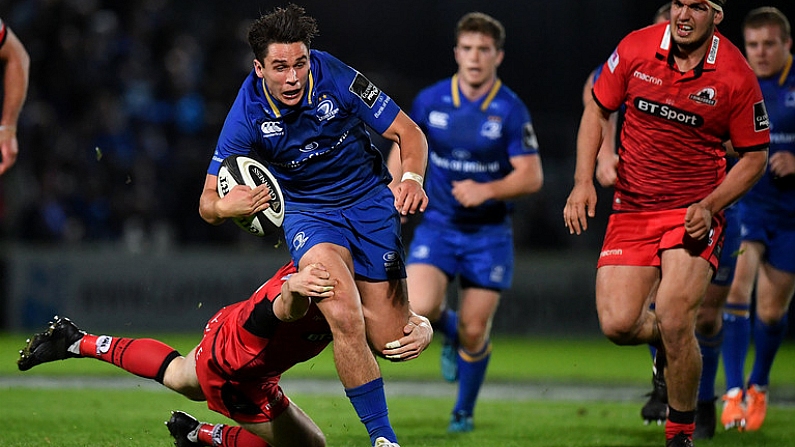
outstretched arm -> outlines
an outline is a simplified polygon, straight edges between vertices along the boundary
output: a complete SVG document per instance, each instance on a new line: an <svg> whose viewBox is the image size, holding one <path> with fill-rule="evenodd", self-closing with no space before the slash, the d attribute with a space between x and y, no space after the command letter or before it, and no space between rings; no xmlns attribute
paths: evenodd
<svg viewBox="0 0 795 447"><path fill-rule="evenodd" d="M24 46L13 32L8 27L6 41L0 49L0 60L4 65L4 74L2 115L0 119L0 154L2 158L0 162L0 176L13 166L17 158L18 150L18 145L16 133L18 118L26 97L28 87L30 58Z"/></svg>

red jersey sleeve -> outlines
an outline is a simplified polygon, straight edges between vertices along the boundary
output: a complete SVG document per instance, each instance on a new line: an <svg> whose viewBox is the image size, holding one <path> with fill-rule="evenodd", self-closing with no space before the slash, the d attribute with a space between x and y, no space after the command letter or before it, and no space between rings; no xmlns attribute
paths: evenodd
<svg viewBox="0 0 795 447"><path fill-rule="evenodd" d="M604 64L601 74L595 83L593 89L593 95L598 104L603 108L612 112L617 111L625 101L627 89L627 83L631 60L625 37Z"/></svg>
<svg viewBox="0 0 795 447"><path fill-rule="evenodd" d="M751 68L747 64L739 69L747 72L740 80L732 96L733 105L729 125L730 139L734 149L738 152L745 152L766 149L769 145L769 120L760 86Z"/></svg>

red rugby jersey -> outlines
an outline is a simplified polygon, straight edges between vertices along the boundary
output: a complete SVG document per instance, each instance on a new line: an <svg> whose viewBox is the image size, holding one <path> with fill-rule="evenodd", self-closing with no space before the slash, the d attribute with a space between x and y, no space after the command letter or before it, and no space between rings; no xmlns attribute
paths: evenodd
<svg viewBox="0 0 795 447"><path fill-rule="evenodd" d="M0 20L0 46L2 46L5 42L7 35L7 28L5 24L1 18Z"/></svg>
<svg viewBox="0 0 795 447"><path fill-rule="evenodd" d="M683 73L676 67L671 50L673 44L668 23L646 27L630 34L622 40L607 62L593 89L594 98L601 107L614 112L625 105L625 120L621 133L620 158L613 205L614 211L643 211L682 208L699 201L712 192L725 176L725 150L720 143L730 139L738 152L764 150L769 144L769 125L762 94L755 76L742 54L729 40L716 31L704 59L693 70Z"/></svg>

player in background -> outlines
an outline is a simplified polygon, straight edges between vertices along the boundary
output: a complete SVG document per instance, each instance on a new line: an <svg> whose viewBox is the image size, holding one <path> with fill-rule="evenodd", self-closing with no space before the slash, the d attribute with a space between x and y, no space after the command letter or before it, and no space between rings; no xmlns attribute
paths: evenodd
<svg viewBox="0 0 795 447"><path fill-rule="evenodd" d="M30 59L26 49L18 38L6 24L0 18L0 60L3 66L3 98L0 119L0 176L6 172L15 164L18 153L17 126L18 118L26 98L28 88Z"/></svg>
<svg viewBox="0 0 795 447"><path fill-rule="evenodd" d="M247 216L266 208L270 194L266 187L235 187L221 200L216 189L217 175L222 160L232 154L251 155L266 162L281 185L285 200L284 234L294 262L300 269L312 264L323 264L338 282L334 295L317 303L333 331L335 367L353 405L370 432L373 443L380 436L396 443L396 437L385 415L387 409L380 369L368 342L379 347L401 335L409 310L405 281L404 251L401 240L399 212L423 211L428 201L421 181L427 161L427 142L421 130L389 97L363 75L326 52L309 48L317 29L316 21L297 5L276 8L255 21L247 34L254 56L252 72L247 76L228 114L209 166L199 208L203 220L216 225L228 218ZM394 197L388 186L391 178L380 152L371 143L367 126L399 145L404 174Z"/></svg>
<svg viewBox="0 0 795 447"><path fill-rule="evenodd" d="M795 73L792 69L793 57L791 53L792 43L790 23L781 11L772 6L753 9L744 19L743 30L746 57L759 81L770 118L771 134L769 165L764 175L740 201L737 206L742 227L742 242L737 262L736 274L729 295L724 316L725 337L723 347L727 392L723 397L724 403L721 421L726 429L757 430L762 426L767 409L769 376L775 356L785 336L788 310L795 288L795 156ZM750 377L745 383L744 366L751 335L754 341L755 357ZM755 286L755 321L750 322L750 304Z"/></svg>
<svg viewBox="0 0 795 447"><path fill-rule="evenodd" d="M407 262L408 286L413 309L429 318L445 338L442 354L442 374L449 381L458 380L458 394L448 428L449 432L468 432L474 428L473 415L477 397L485 376L492 348L490 331L502 290L510 287L513 273L513 242L510 200L539 191L544 181L536 136L525 104L497 77L497 70L504 57L505 30L499 21L483 13L473 12L463 16L456 25L454 54L458 69L454 75L422 90L415 99L410 115L427 135L430 155L426 179L430 203L414 233ZM447 307L445 301L448 286L458 277L460 286L458 311ZM399 177L402 152L392 149L389 165L394 177Z"/></svg>
<svg viewBox="0 0 795 447"><path fill-rule="evenodd" d="M768 122L760 89L741 53L716 28L722 21L725 2L716 0L673 0L670 23L655 25L631 33L620 42L593 88L594 101L586 104L578 135L575 183L564 209L564 222L572 235L587 230L587 218L595 216L596 194L593 180L596 158L610 113L626 106L626 118L622 127L613 208L597 267L596 306L602 330L609 339L620 345L648 343L658 347L658 368L665 368L669 407L665 430L666 447L692 446L699 379L702 363L695 332L696 315L718 261L724 226L722 210L746 192L765 170L769 140ZM726 174L724 141L728 135L740 157L732 170ZM648 308L651 299L657 304L653 311Z"/></svg>
<svg viewBox="0 0 795 447"><path fill-rule="evenodd" d="M24 371L42 363L78 357L92 358L111 363L135 375L154 380L192 400L206 401L209 408L237 422L238 426L204 423L181 411L173 412L167 426L177 447L222 446L264 447L268 445L304 447L325 447L325 439L321 429L294 403L285 395L279 384L280 376L295 364L308 360L320 353L332 340L330 328L316 304L334 296L337 283L326 268L319 264L309 265L298 271L288 262L246 300L224 307L207 322L201 342L184 358L172 347L153 339L137 339L85 333L67 318L56 318L47 331L34 335L20 354L17 367ZM393 349L379 348L384 355L397 360L409 360L417 357L432 340L432 330L426 318L414 314L404 321L404 336L387 345ZM379 436L374 445L378 447L398 446Z"/></svg>

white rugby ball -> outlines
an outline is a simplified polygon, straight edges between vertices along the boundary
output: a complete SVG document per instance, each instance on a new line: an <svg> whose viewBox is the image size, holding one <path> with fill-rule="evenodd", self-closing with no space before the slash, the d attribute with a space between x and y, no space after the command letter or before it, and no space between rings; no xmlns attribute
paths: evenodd
<svg viewBox="0 0 795 447"><path fill-rule="evenodd" d="M270 207L249 217L232 219L236 224L246 231L260 237L275 233L281 228L284 217L284 201L281 189L276 179L262 163L250 157L238 155L233 155L224 159L218 174L218 181L217 188L219 196L223 198L236 185L246 185L252 188L265 183L271 192Z"/></svg>

